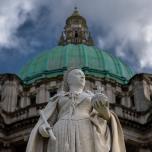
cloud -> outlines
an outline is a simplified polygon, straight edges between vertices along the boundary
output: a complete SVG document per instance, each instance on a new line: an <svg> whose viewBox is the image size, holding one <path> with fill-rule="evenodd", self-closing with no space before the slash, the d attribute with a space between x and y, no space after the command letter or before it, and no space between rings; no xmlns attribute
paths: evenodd
<svg viewBox="0 0 152 152"><path fill-rule="evenodd" d="M9 0L5 1L4 0L0 2L0 52L6 52L6 48L10 50L14 50L19 53L29 55L33 52L38 51L49 48L56 45L65 24L65 20L72 12L76 3L81 13L88 21L89 28L96 42L96 46L106 49L121 58L138 72L152 72L152 62L151 58L152 54L152 23L151 19L152 7L152 1L146 0L126 0L128 1L122 0L85 0L81 1L71 0L55 0L57 1L49 0L17 0L13 1Z"/></svg>
<svg viewBox="0 0 152 152"><path fill-rule="evenodd" d="M29 0L25 1L16 0L14 1L8 0L6 1L2 1L0 7L0 46L3 47L9 48L10 47L14 47L18 45L18 39L15 35L19 26L21 26L26 20L28 16L28 12L29 14L32 9L32 5L34 5Z"/></svg>
<svg viewBox="0 0 152 152"><path fill-rule="evenodd" d="M120 0L106 1L103 0L99 2L99 0L95 0L89 8L82 8L86 9L86 15L89 19L91 24L97 28L96 32L98 36L96 40L97 40L97 45L102 48L110 49L110 50L114 51L115 55L120 57L132 66L138 72L149 72L150 68L152 73L152 62L151 58L152 54L152 23L151 19L152 7L152 2L147 0L146 1L138 0L133 0L135 1L130 0L124 1ZM87 11L90 9L95 11ZM84 3L87 1L83 1Z"/></svg>

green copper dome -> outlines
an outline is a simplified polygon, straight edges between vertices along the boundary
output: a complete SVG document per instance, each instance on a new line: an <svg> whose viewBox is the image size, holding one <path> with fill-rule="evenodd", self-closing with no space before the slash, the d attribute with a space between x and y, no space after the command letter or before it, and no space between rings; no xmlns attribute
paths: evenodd
<svg viewBox="0 0 152 152"><path fill-rule="evenodd" d="M104 77L109 78L115 80L120 83L125 84L127 83L129 79L133 76L133 73L131 69L118 58L112 56L106 52L93 46L89 46L82 44L77 45L71 44L67 44L69 45L62 46L58 46L46 52L44 52L35 58L33 60L23 67L19 74L19 75L24 82L30 84L28 83L33 83L34 81L39 80L45 78L51 78L59 76L62 76L65 70L70 67L78 67L82 68L86 75L90 76L99 77Z"/></svg>

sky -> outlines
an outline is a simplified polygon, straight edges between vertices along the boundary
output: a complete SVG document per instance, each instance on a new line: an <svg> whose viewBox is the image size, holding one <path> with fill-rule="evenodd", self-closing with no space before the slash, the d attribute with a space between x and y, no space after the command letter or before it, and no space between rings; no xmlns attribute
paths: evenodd
<svg viewBox="0 0 152 152"><path fill-rule="evenodd" d="M13 0L0 0L0 73L18 73L22 67L36 56L46 50L50 50L57 45L59 39L65 25L66 18L72 14L75 6L77 6L81 15L85 17L87 21L89 29L95 42L96 47L104 49L123 60L127 64L137 73L152 73L152 14L152 1L150 0L76 0Z"/></svg>

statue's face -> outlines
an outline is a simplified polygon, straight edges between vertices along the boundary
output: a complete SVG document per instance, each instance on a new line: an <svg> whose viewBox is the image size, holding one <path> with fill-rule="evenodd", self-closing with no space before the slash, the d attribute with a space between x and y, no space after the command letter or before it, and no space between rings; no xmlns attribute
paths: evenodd
<svg viewBox="0 0 152 152"><path fill-rule="evenodd" d="M85 85L85 76L83 72L79 69L75 69L71 71L70 71L68 75L68 83L71 87L71 85L76 86L84 87Z"/></svg>

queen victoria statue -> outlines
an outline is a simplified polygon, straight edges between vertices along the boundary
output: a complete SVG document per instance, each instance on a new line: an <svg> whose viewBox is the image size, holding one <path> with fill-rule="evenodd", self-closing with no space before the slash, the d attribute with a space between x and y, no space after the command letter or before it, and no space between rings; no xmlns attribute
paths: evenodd
<svg viewBox="0 0 152 152"><path fill-rule="evenodd" d="M117 117L113 112L109 110L109 101L108 97L101 92L95 93L90 92L92 91L84 91L85 81L85 76L82 70L74 68L67 71L64 76L64 86L63 91L57 94L51 98L47 105L44 109L40 111L40 117L37 123L31 132L29 140L27 146L26 152L126 152L125 147L123 134L121 126L119 121Z"/></svg>

